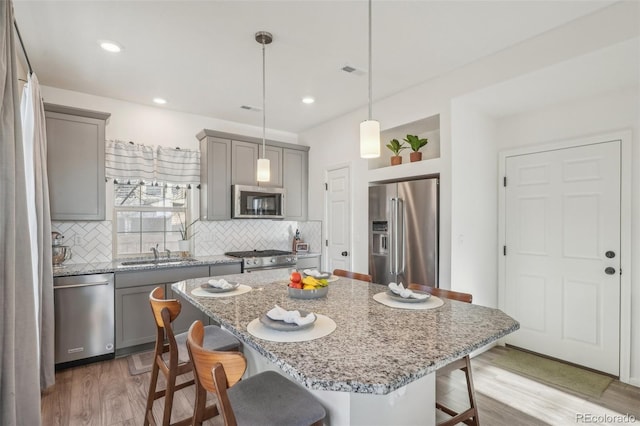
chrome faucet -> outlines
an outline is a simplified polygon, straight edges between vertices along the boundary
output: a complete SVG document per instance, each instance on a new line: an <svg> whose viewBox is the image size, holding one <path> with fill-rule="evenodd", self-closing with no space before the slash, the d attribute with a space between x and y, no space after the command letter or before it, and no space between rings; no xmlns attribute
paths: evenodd
<svg viewBox="0 0 640 426"><path fill-rule="evenodd" d="M158 249L158 245L157 243L155 247L151 247L151 251L153 252L154 256L154 261L157 262L159 258Z"/></svg>
<svg viewBox="0 0 640 426"><path fill-rule="evenodd" d="M167 259L170 259L171 255L171 251L169 249L165 248L165 250L167 254Z"/></svg>

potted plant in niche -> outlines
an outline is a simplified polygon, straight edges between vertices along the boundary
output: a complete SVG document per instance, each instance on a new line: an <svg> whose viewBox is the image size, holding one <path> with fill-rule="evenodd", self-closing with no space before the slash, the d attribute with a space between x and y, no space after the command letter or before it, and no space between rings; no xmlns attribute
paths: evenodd
<svg viewBox="0 0 640 426"><path fill-rule="evenodd" d="M183 222L182 217L178 215L180 222L180 226L179 230L181 238L178 242L178 247L183 257L188 256L190 248L190 240L195 234L192 227L199 220L197 219L190 223L191 224L186 224L187 221Z"/></svg>
<svg viewBox="0 0 640 426"><path fill-rule="evenodd" d="M408 148L404 144L404 142L400 142L396 139L392 139L386 146L394 154L391 158L391 165L398 165L402 163L402 158L400 155L401 151Z"/></svg>
<svg viewBox="0 0 640 426"><path fill-rule="evenodd" d="M416 135L408 135L404 139L410 146L412 151L410 154L410 161L413 162L422 160L422 153L418 151L428 143L428 138L420 138Z"/></svg>

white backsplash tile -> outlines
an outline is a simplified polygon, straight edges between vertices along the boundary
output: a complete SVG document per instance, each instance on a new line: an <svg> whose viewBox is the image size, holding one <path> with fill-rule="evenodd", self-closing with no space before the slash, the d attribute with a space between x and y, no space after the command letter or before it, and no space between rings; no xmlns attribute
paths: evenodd
<svg viewBox="0 0 640 426"><path fill-rule="evenodd" d="M65 264L92 263L107 262L112 261L112 226L111 221L98 221L66 222L52 222L52 231L56 231L60 233L64 236L64 245L71 246L72 258L66 261Z"/></svg>
<svg viewBox="0 0 640 426"><path fill-rule="evenodd" d="M320 253L322 250L322 221L309 221L307 222L298 222L298 226L301 234L301 239L305 242L309 243L309 252Z"/></svg>

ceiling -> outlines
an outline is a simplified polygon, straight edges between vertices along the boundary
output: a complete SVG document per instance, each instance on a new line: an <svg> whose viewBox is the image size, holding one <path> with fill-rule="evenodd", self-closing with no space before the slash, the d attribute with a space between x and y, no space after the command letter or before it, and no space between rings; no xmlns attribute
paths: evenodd
<svg viewBox="0 0 640 426"><path fill-rule="evenodd" d="M151 106L153 97L164 97L168 102L163 108L259 126L263 124L260 110L244 110L241 105L262 107L262 63L261 48L254 38L254 33L263 30L273 33L274 42L266 47L267 88L266 119L268 128L297 133L367 105L367 1L104 1L14 0L15 15L32 65L41 84ZM373 6L373 100L381 99L511 46L611 4L611 0L593 1L428 1L374 0ZM99 49L98 39L119 42L125 48L120 54L111 54ZM300 99L308 94L316 98L314 105L304 105ZM358 72L348 74L340 69L348 64Z"/></svg>

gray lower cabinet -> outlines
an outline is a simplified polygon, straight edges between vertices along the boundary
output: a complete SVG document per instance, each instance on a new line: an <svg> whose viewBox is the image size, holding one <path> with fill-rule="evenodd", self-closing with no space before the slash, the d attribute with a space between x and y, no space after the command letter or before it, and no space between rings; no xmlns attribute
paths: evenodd
<svg viewBox="0 0 640 426"><path fill-rule="evenodd" d="M308 152L294 149L283 148L283 180L285 191L285 220L307 220L308 192Z"/></svg>
<svg viewBox="0 0 640 426"><path fill-rule="evenodd" d="M241 263L206 265L178 268L137 271L115 272L115 319L116 331L115 336L116 354L126 353L128 348L143 344L147 344L155 341L156 329L149 303L149 295L154 288L160 286L165 290L165 297L170 298L178 297L171 290L171 284L185 279L196 278L225 274L239 273L241 269ZM208 325L208 318L189 302L182 300L182 309L180 314L173 324L174 333L180 333L188 330L189 326L196 320L201 320Z"/></svg>
<svg viewBox="0 0 640 426"><path fill-rule="evenodd" d="M45 113L47 144L47 163L51 216L51 220L105 220L105 130L106 120L111 114L45 103L44 105Z"/></svg>

